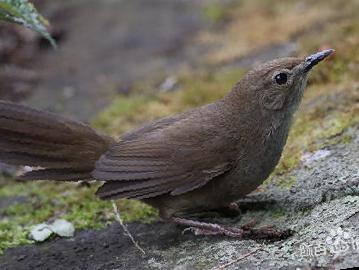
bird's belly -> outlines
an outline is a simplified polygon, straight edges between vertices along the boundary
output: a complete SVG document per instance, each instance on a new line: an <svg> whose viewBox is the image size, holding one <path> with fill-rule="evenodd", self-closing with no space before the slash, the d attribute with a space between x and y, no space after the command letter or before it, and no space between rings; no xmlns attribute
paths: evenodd
<svg viewBox="0 0 359 270"><path fill-rule="evenodd" d="M160 210L160 215L164 218L168 218L174 216L182 216L189 214L226 207L230 203L246 195L256 189L269 175L273 170L277 164L281 155L282 148L277 145L275 151L272 149L264 149L264 151L259 151L254 155L247 159L240 159L232 170L225 174L214 178L202 187L180 195L174 196L168 194L144 200Z"/></svg>

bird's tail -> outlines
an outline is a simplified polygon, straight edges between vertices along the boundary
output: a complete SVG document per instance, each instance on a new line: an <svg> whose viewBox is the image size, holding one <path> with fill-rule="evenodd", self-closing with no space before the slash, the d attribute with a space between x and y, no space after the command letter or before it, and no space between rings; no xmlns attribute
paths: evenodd
<svg viewBox="0 0 359 270"><path fill-rule="evenodd" d="M20 177L29 180L39 180L43 179L54 180L74 181L79 180L89 180L92 178L90 173L94 169L95 163L114 141L111 138L98 133L93 129L83 123L65 118L51 113L35 110L24 106L2 101L0 101L0 161L8 164L19 165L26 165L34 168Z"/></svg>

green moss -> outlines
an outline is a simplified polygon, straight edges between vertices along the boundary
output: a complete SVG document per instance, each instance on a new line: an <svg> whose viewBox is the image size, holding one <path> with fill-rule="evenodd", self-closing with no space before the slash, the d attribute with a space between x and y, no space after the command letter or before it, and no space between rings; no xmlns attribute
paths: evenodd
<svg viewBox="0 0 359 270"><path fill-rule="evenodd" d="M94 126L105 131L110 132L109 127L115 123L112 122L116 121L115 125L122 125L121 119L125 119L127 118L129 122L137 113L141 113L141 108L150 100L143 96L134 96L128 97L120 96L115 98L110 107L101 113L96 119L94 123Z"/></svg>
<svg viewBox="0 0 359 270"><path fill-rule="evenodd" d="M313 69L311 73L310 83L319 84L329 84L327 83L337 84L351 80L356 80L359 61L359 47L357 46L359 39L357 34L359 31L359 21L356 19L357 15L357 8L351 8L349 4L341 12L347 15L339 21L335 20L330 23L326 23L320 33L321 34L319 38L315 32L311 34L302 36L299 41L306 52L312 52L322 48L330 47L336 50L335 54L325 61L326 63L318 68ZM328 44L328 46L323 46L323 44Z"/></svg>
<svg viewBox="0 0 359 270"><path fill-rule="evenodd" d="M344 137L343 135L342 142L344 144L348 144L352 141L353 137L350 135L345 135Z"/></svg>
<svg viewBox="0 0 359 270"><path fill-rule="evenodd" d="M300 153L290 153L285 152L284 156L281 161L276 168L274 175L282 175L290 171L296 167L299 164L300 160Z"/></svg>
<svg viewBox="0 0 359 270"><path fill-rule="evenodd" d="M276 186L277 186L282 189L289 189L293 187L297 182L297 180L295 176L281 176L283 177L279 177L276 181Z"/></svg>
<svg viewBox="0 0 359 270"><path fill-rule="evenodd" d="M287 213L284 209L280 208L275 208L270 210L270 215L273 219L277 219L288 215L288 211Z"/></svg>
<svg viewBox="0 0 359 270"><path fill-rule="evenodd" d="M205 4L203 8L203 14L204 18L210 22L215 23L217 23L221 21L227 16L228 10L224 4L219 2L211 2L206 4Z"/></svg>
<svg viewBox="0 0 359 270"><path fill-rule="evenodd" d="M184 89L179 95L181 107L184 108L200 106L208 103L213 102L223 97L240 79L244 74L246 70L240 69L236 69L232 70L229 70L216 73L209 72L207 73L190 75L184 76L180 78L180 83L182 83Z"/></svg>
<svg viewBox="0 0 359 270"><path fill-rule="evenodd" d="M29 232L32 226L39 223L48 222L56 218L63 218L73 223L77 230L91 228L99 229L104 227L115 220L112 207L110 202L99 200L94 194L96 187L89 187L71 183L38 182L20 183L16 183L10 182L0 190L0 198L16 196L21 196L27 198L26 203L18 203L0 211L1 218L0 223L0 252L7 248L32 242L29 237ZM155 220L157 216L157 212L152 208L141 203L127 200L118 200L118 206L120 211L125 222L137 220L148 222Z"/></svg>
<svg viewBox="0 0 359 270"><path fill-rule="evenodd" d="M349 67L348 62L346 59L340 58L341 56L336 55L334 59L329 59L326 64L325 67L318 69L314 69L312 72L310 79L309 84L313 84L317 85L320 84L335 83L339 83L346 79L347 77L350 73L350 65ZM345 76L342 75L345 74Z"/></svg>
<svg viewBox="0 0 359 270"><path fill-rule="evenodd" d="M159 93L145 97L141 92L142 85L134 86L134 92L137 92L136 96L120 96L116 97L110 106L101 113L98 116L93 122L94 126L117 136L133 128L162 117L182 112L190 108L209 103L222 98L244 74L244 69L237 69L233 70L229 70L216 73L210 72L198 73L184 73L178 76L178 82L180 91L165 93ZM147 92L155 93L154 89L150 90L146 89Z"/></svg>

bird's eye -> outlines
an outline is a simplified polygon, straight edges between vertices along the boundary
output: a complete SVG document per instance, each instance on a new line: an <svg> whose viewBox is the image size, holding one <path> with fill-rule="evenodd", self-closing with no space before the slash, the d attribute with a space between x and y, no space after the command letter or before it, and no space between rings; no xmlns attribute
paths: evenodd
<svg viewBox="0 0 359 270"><path fill-rule="evenodd" d="M285 73L280 73L276 75L275 78L276 83L280 85L285 84L287 81L287 74Z"/></svg>

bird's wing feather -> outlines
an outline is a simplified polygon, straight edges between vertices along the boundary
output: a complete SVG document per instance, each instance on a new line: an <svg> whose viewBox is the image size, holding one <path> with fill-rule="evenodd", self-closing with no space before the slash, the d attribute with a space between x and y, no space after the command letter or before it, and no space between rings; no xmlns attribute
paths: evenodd
<svg viewBox="0 0 359 270"><path fill-rule="evenodd" d="M161 127L158 123L146 127L147 133L142 130L129 136L124 135L123 140L114 145L100 158L92 174L95 178L106 182L97 192L98 197L106 199L121 198L147 198L156 196L166 193L173 195L179 195L202 186L215 177L224 173L230 169L231 162L227 155L215 155L222 147L217 143L224 140L219 137L220 133L213 129L213 123L204 124L184 123L184 121L193 121L193 119L180 119L176 121L164 120L165 125Z"/></svg>

